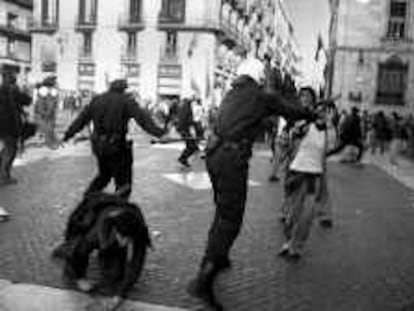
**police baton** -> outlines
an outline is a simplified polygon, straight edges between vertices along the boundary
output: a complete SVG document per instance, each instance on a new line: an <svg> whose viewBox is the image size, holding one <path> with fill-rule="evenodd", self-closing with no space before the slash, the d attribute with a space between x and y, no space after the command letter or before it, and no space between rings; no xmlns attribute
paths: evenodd
<svg viewBox="0 0 414 311"><path fill-rule="evenodd" d="M152 144L164 144L178 142L196 141L201 141L199 140L201 139L192 137L184 138L176 138L166 137L168 138L151 139L150 142Z"/></svg>

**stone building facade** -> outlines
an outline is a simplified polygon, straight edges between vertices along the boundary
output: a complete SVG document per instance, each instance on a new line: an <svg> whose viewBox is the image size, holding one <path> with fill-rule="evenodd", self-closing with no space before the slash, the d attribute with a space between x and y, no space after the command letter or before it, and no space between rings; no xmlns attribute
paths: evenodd
<svg viewBox="0 0 414 311"><path fill-rule="evenodd" d="M16 74L19 84L23 85L27 84L28 76L30 72L31 60L31 38L29 29L32 13L32 4L30 0L16 0L12 1L0 0L0 73L9 72Z"/></svg>
<svg viewBox="0 0 414 311"><path fill-rule="evenodd" d="M329 53L331 73L328 80L329 90L332 96L342 94L338 102L340 108L346 109L355 106L372 111L383 110L387 112L391 111L412 112L414 108L414 3L410 0L330 0L331 10Z"/></svg>
<svg viewBox="0 0 414 311"><path fill-rule="evenodd" d="M295 75L298 71L299 50L294 35L293 27L288 19L281 0L212 0L208 1L192 0L81 0L73 1L51 0L34 0L34 16L32 25L33 43L32 53L33 65L33 80L40 80L45 76L52 74L57 75L60 87L64 90L79 90L87 92L98 92L105 89L111 76L118 75L128 78L130 86L137 91L142 98L154 101L164 98L177 97L196 92L205 102L213 101L213 94L221 92L229 83L234 76L237 65L246 54L253 54L262 57L269 52L285 71Z"/></svg>

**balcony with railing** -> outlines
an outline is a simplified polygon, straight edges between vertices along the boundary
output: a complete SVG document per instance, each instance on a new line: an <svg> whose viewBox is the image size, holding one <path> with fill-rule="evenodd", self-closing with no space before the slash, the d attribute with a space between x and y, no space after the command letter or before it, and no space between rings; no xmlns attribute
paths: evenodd
<svg viewBox="0 0 414 311"><path fill-rule="evenodd" d="M93 53L89 51L85 51L81 49L79 52L78 57L78 62L81 63L94 63L94 57Z"/></svg>
<svg viewBox="0 0 414 311"><path fill-rule="evenodd" d="M231 6L229 2L224 2L221 7L219 21L217 29L221 43L222 43L231 48L238 47L243 49L247 48L249 42L249 38L244 30L244 24L245 26L244 18L236 8Z"/></svg>
<svg viewBox="0 0 414 311"><path fill-rule="evenodd" d="M75 30L78 31L92 31L96 29L97 25L97 16L96 14L92 14L90 15L84 16L78 15L75 21Z"/></svg>
<svg viewBox="0 0 414 311"><path fill-rule="evenodd" d="M0 34L2 34L7 37L12 37L25 41L30 41L31 37L29 32L27 20L26 21L19 23L1 23L0 21Z"/></svg>
<svg viewBox="0 0 414 311"><path fill-rule="evenodd" d="M27 9L33 9L33 1L27 0L5 0L5 2L8 2L17 5L21 6Z"/></svg>
<svg viewBox="0 0 414 311"><path fill-rule="evenodd" d="M7 59L17 61L19 60L19 58L16 52L14 51L5 50L5 51L2 52L4 53L0 53L0 59Z"/></svg>
<svg viewBox="0 0 414 311"><path fill-rule="evenodd" d="M137 14L133 14L127 13L129 14L121 14L119 17L118 26L119 30L124 31L140 31L144 29L145 25L143 21L142 16Z"/></svg>
<svg viewBox="0 0 414 311"><path fill-rule="evenodd" d="M95 63L94 56L90 47L83 46L79 48L78 57L78 74L79 76L88 77L93 77L95 74L95 67L96 67Z"/></svg>
<svg viewBox="0 0 414 311"><path fill-rule="evenodd" d="M161 10L158 17L158 26L161 30L172 29L178 29L184 26L186 21L185 14L186 9L185 0L170 0L172 1L163 0L162 3Z"/></svg>
<svg viewBox="0 0 414 311"><path fill-rule="evenodd" d="M79 62L78 65L78 75L80 76L89 77L93 77L95 74L95 63L91 62Z"/></svg>
<svg viewBox="0 0 414 311"><path fill-rule="evenodd" d="M121 62L124 63L136 63L138 59L137 52L137 50L135 49L126 49L121 55Z"/></svg>
<svg viewBox="0 0 414 311"><path fill-rule="evenodd" d="M135 62L124 62L122 63L121 64L121 71L124 77L125 76L127 78L138 78L140 74L140 67L139 63Z"/></svg>
<svg viewBox="0 0 414 311"><path fill-rule="evenodd" d="M58 21L56 17L55 17L50 18L34 19L29 20L29 31L33 33L44 33L51 34L55 33L58 29L59 28Z"/></svg>

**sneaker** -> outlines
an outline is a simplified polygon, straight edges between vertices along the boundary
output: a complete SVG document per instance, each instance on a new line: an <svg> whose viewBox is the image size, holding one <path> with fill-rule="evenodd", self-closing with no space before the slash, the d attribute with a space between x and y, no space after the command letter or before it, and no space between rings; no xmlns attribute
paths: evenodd
<svg viewBox="0 0 414 311"><path fill-rule="evenodd" d="M330 219L323 219L319 221L321 222L320 223L321 227L328 229L333 227L333 221Z"/></svg>
<svg viewBox="0 0 414 311"><path fill-rule="evenodd" d="M179 163L183 165L183 166L188 168L192 166L188 163L188 160L181 158L179 158L178 161Z"/></svg>
<svg viewBox="0 0 414 311"><path fill-rule="evenodd" d="M272 175L268 178L269 182L279 182L280 180L280 178L279 177L275 175Z"/></svg>
<svg viewBox="0 0 414 311"><path fill-rule="evenodd" d="M288 243L284 243L278 253L278 255L282 257L290 255L289 254L289 245Z"/></svg>

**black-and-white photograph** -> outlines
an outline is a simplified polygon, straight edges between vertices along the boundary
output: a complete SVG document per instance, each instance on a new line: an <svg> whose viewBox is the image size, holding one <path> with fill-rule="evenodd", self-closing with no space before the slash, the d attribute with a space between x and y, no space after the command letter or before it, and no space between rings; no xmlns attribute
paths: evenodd
<svg viewBox="0 0 414 311"><path fill-rule="evenodd" d="M414 0L0 0L0 311L414 311Z"/></svg>

